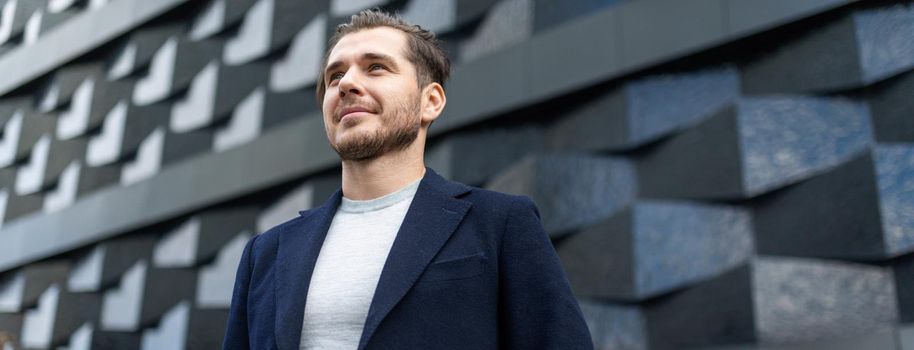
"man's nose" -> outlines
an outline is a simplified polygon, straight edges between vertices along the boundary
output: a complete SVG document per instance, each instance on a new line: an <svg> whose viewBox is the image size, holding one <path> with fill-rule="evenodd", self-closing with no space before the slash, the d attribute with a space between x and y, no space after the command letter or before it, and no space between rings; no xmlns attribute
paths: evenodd
<svg viewBox="0 0 914 350"><path fill-rule="evenodd" d="M344 76L340 78L339 87L339 91L340 97L344 97L347 94L352 93L350 94L361 95L362 93L362 89L358 75L359 74L352 69L344 74Z"/></svg>

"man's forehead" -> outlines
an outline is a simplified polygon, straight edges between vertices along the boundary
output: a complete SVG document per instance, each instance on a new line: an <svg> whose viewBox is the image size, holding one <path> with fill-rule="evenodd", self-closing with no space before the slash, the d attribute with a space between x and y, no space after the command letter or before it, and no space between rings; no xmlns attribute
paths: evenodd
<svg viewBox="0 0 914 350"><path fill-rule="evenodd" d="M373 53L382 54L393 57L397 59L405 59L404 54L407 41L406 34L399 30L387 27L377 27L363 30L345 35L336 44L328 57L327 65L337 61L349 58L356 58L360 57L366 53Z"/></svg>

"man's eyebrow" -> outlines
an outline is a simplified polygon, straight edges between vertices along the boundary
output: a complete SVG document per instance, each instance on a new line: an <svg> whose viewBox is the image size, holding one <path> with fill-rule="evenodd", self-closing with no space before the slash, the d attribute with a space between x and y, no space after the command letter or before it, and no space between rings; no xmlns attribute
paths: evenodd
<svg viewBox="0 0 914 350"><path fill-rule="evenodd" d="M381 53L372 52L363 53L360 59L370 61L383 61L387 64L393 66L390 68L398 68L395 59L391 56ZM325 75L337 69L344 64L342 61L335 61L329 64L328 64L325 70Z"/></svg>

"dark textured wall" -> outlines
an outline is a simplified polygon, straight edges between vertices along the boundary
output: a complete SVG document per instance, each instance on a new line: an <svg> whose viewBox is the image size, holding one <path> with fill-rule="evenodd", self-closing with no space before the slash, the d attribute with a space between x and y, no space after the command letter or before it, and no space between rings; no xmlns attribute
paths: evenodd
<svg viewBox="0 0 914 350"><path fill-rule="evenodd" d="M445 112L431 129L426 162L446 177L476 186L530 196L535 200L600 349L730 348L914 349L914 159L914 6L907 1L797 0L357 0L0 0L0 251L0 343L30 349L213 349L221 343L237 263L247 239L320 203L339 187L339 162L327 145L313 87L327 40L334 27L362 8L378 6L439 32L454 63Z"/></svg>

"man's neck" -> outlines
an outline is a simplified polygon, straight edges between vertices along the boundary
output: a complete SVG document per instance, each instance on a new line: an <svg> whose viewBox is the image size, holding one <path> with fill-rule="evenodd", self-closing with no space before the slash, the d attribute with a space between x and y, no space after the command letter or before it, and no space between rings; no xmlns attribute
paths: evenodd
<svg viewBox="0 0 914 350"><path fill-rule="evenodd" d="M411 147L400 151L388 153L373 159L361 161L342 161L342 189L344 197L354 200L367 200L382 197L408 185L422 178L426 170L424 164L422 150Z"/></svg>

